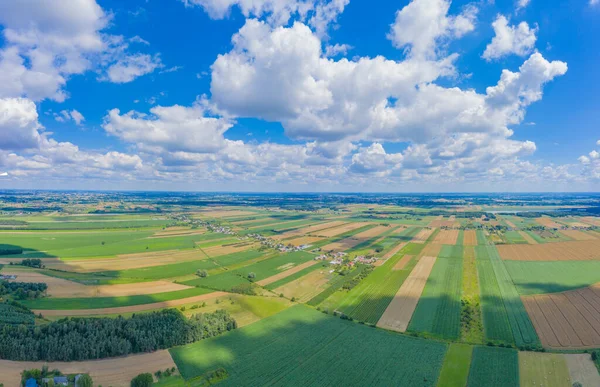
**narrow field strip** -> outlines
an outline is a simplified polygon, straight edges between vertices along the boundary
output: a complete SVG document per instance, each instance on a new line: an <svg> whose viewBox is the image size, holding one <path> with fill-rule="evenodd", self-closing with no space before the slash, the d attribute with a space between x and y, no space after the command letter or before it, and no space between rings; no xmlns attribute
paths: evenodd
<svg viewBox="0 0 600 387"><path fill-rule="evenodd" d="M490 260L486 246L475 246L476 259L476 263L480 288L483 326L486 340L510 343L514 342L513 336L508 316L492 264Z"/></svg>
<svg viewBox="0 0 600 387"><path fill-rule="evenodd" d="M457 243L459 234L459 230L440 230L433 242L433 243L440 244L454 245Z"/></svg>
<svg viewBox="0 0 600 387"><path fill-rule="evenodd" d="M292 268L279 273L269 277L257 282L258 285L262 286L266 286L281 280L285 278L293 275L305 269L320 263L318 262L320 261L312 260L303 263Z"/></svg>
<svg viewBox="0 0 600 387"><path fill-rule="evenodd" d="M439 255L431 272L408 327L408 331L426 332L449 339L457 339L460 335L460 322L461 304L460 300L462 287L462 269L463 263L462 256L458 259L444 257Z"/></svg>
<svg viewBox="0 0 600 387"><path fill-rule="evenodd" d="M534 239L531 235L524 231L519 231L519 233L521 236L528 244L533 245L537 245L538 243L538 241Z"/></svg>
<svg viewBox="0 0 600 387"><path fill-rule="evenodd" d="M426 283L436 261L436 257L424 256L418 262L408 277L404 282L390 303L377 323L377 326L386 329L402 332L406 331L414 311L417 305Z"/></svg>
<svg viewBox="0 0 600 387"><path fill-rule="evenodd" d="M374 271L358 285L348 292L340 304L336 309L357 320L367 322L372 324L376 324L398 291L398 290L409 275L414 263L404 270L393 270L393 268L403 257L399 253L383 265L373 270Z"/></svg>
<svg viewBox="0 0 600 387"><path fill-rule="evenodd" d="M464 233L464 237L463 244L466 246L476 246L478 243L477 238L477 234L476 230L465 230Z"/></svg>
<svg viewBox="0 0 600 387"><path fill-rule="evenodd" d="M191 303L209 300L215 298L229 294L225 292L212 292L206 294L174 300L132 306L90 309L48 310L36 309L32 310L37 314L41 313L44 317L59 316L80 316L103 315L119 314L139 312L174 307Z"/></svg>
<svg viewBox="0 0 600 387"><path fill-rule="evenodd" d="M72 310L83 309L89 309L110 308L135 306L145 304L153 304L178 300L185 298L189 298L210 293L210 290L201 288L187 288L187 289L162 293L114 297L75 298L43 298L31 300L23 300L22 303L29 308L39 310L43 309L47 310L58 309Z"/></svg>
<svg viewBox="0 0 600 387"><path fill-rule="evenodd" d="M495 273L500 291L508 316L515 342L517 346L538 346L540 342L532 323L523 304L515 286L494 245L486 246L490 260Z"/></svg>
<svg viewBox="0 0 600 387"><path fill-rule="evenodd" d="M477 264L475 258L475 251L473 246L465 246L463 257L463 283L461 301L461 341L469 343L483 344L484 340L484 335L480 296L480 289L477 270Z"/></svg>

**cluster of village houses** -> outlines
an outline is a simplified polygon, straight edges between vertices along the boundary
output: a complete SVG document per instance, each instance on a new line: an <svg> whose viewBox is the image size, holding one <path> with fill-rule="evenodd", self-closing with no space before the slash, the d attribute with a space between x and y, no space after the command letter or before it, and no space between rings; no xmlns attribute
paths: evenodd
<svg viewBox="0 0 600 387"><path fill-rule="evenodd" d="M357 263L368 264L372 264L376 262L377 258L360 255L349 261L343 259L348 254L344 252L332 252L319 255L314 259L319 260L326 260L332 265L341 265L345 264L349 266L353 266ZM297 246L289 244L288 245L256 233L252 233L240 238L241 240L250 238L260 242L264 246L275 249L281 252L289 252L306 250L310 248L311 244L304 244ZM231 228L226 226L214 225L209 222L204 222L204 226L214 232L230 235L237 235Z"/></svg>

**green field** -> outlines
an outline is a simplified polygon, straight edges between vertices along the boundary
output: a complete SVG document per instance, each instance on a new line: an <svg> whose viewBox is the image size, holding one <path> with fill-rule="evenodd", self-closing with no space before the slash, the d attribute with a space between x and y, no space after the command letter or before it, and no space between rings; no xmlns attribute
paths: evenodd
<svg viewBox="0 0 600 387"><path fill-rule="evenodd" d="M474 247L469 246L465 246L463 258L463 283L461 302L461 341L469 343L484 344L484 334L481 307L481 302L480 291Z"/></svg>
<svg viewBox="0 0 600 387"><path fill-rule="evenodd" d="M483 230L478 230L476 231L477 239L477 244L480 245L485 245L487 244L487 240L485 236L485 234Z"/></svg>
<svg viewBox="0 0 600 387"><path fill-rule="evenodd" d="M550 387L572 387L569 371L566 363L565 358L562 354L550 354L530 352L520 352L518 356L519 361L520 387L535 387L539 386Z"/></svg>
<svg viewBox="0 0 600 387"><path fill-rule="evenodd" d="M484 247L478 246L476 249L477 258L482 261L489 260L497 282L499 293L491 294L487 295L487 300L484 299L484 324L496 324L496 320L489 321L486 317L485 307L493 303L502 304L506 312L514 340L517 346L539 346L539 339L531 321L520 298L519 294L495 246L489 245ZM503 318L498 323L504 324ZM501 308L498 304L493 308ZM484 270L488 268L481 268Z"/></svg>
<svg viewBox="0 0 600 387"><path fill-rule="evenodd" d="M375 325L395 295L402 284L408 276L416 263L414 258L401 270L393 270L393 268L400 259L405 255L402 250L382 265L376 268L364 279L356 286L347 293L339 305L336 309L356 320L367 322Z"/></svg>
<svg viewBox="0 0 600 387"><path fill-rule="evenodd" d="M463 246L454 246L444 245L430 274L408 327L408 331L427 332L440 337L455 339L460 336L460 324L463 262L462 254Z"/></svg>
<svg viewBox="0 0 600 387"><path fill-rule="evenodd" d="M416 227L410 227L398 233L393 233L387 236L380 241L371 245L370 248L374 250L379 255L383 255L397 245L403 242L407 242L411 240L422 228Z"/></svg>
<svg viewBox="0 0 600 387"><path fill-rule="evenodd" d="M70 298L44 298L22 301L23 305L31 309L75 310L76 309L91 309L121 307L154 303L181 299L209 293L213 290L199 288L188 289L170 292L147 295L121 296L117 297Z"/></svg>
<svg viewBox="0 0 600 387"><path fill-rule="evenodd" d="M5 244L19 246L24 249L24 254L16 255L10 255L11 258L30 258L59 257L64 259L75 258L107 257L123 254L194 248L197 242L204 242L226 238L225 234L209 233L196 235L149 238L154 233L150 231L122 231L70 232L29 232L21 234L13 234L0 232L0 245ZM233 241L230 237L229 244Z"/></svg>
<svg viewBox="0 0 600 387"><path fill-rule="evenodd" d="M475 246L476 262L481 298L482 317L485 335L485 339L493 341L500 341L510 343L514 342L507 311L504 305L497 279L490 259L487 250L487 246Z"/></svg>
<svg viewBox="0 0 600 387"><path fill-rule="evenodd" d="M519 293L523 295L539 294L560 292L589 286L600 281L600 261L507 261L503 261Z"/></svg>
<svg viewBox="0 0 600 387"><path fill-rule="evenodd" d="M287 386L291 385L306 386L352 385L387 386L435 386L443 361L447 346L446 344L398 335L325 315L305 306L297 305L280 313L243 328L220 336L169 350L183 377L187 380L200 376L219 367L225 368L230 376L219 386L262 385Z"/></svg>
<svg viewBox="0 0 600 387"><path fill-rule="evenodd" d="M467 383L473 350L473 346L462 344L451 344L446 354L438 382L437 387L465 387Z"/></svg>
<svg viewBox="0 0 600 387"><path fill-rule="evenodd" d="M355 277L359 275L365 267L364 265L359 265L353 270L345 275L334 274L331 280L329 280L327 288L316 296L307 302L308 305L315 306L319 305L330 297L343 287L344 283L351 280Z"/></svg>
<svg viewBox="0 0 600 387"><path fill-rule="evenodd" d="M474 347L473 352L467 387L519 387L519 365L518 354L516 350L512 349L492 347Z"/></svg>
<svg viewBox="0 0 600 387"><path fill-rule="evenodd" d="M521 234L517 231L506 231L504 235L507 240L510 244L526 244L528 243Z"/></svg>
<svg viewBox="0 0 600 387"><path fill-rule="evenodd" d="M192 280L182 282L186 285L208 287L213 289L226 290L231 290L232 287L249 282L248 280L248 274L253 273L255 274L254 282L259 281L274 275L315 258L313 254L301 251L282 254L236 269L210 275L205 278L199 278Z"/></svg>

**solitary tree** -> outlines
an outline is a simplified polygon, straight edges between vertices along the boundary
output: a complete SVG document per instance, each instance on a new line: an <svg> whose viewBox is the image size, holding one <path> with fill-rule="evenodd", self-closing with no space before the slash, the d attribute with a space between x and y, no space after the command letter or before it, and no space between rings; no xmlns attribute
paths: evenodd
<svg viewBox="0 0 600 387"><path fill-rule="evenodd" d="M153 383L153 379L152 374L148 373L142 373L135 377L131 382L131 387L151 387Z"/></svg>

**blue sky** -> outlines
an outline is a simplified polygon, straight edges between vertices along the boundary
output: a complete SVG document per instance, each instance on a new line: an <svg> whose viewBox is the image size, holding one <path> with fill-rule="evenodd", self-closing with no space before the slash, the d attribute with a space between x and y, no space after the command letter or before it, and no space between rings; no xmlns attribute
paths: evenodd
<svg viewBox="0 0 600 387"><path fill-rule="evenodd" d="M146 189L153 190L334 191L597 191L600 187L599 71L600 4L593 0L551 1L460 1L440 0L378 1L376 7L364 0L133 0L129 1L67 0L56 3L44 0L0 1L0 188Z"/></svg>

